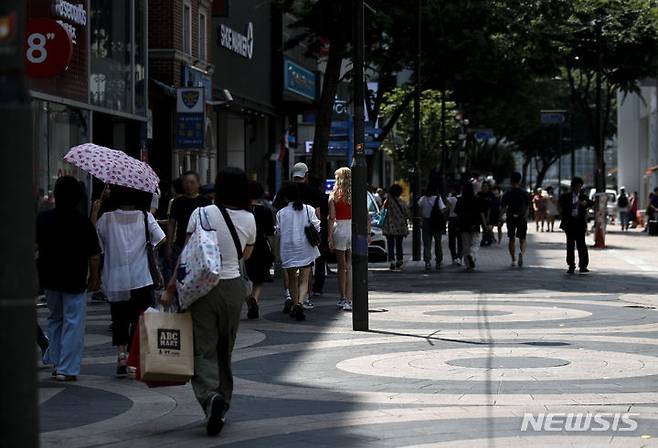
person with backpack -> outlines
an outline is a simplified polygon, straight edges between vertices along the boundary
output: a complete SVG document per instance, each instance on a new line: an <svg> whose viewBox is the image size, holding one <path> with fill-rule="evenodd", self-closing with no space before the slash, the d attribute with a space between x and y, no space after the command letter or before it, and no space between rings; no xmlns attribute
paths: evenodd
<svg viewBox="0 0 658 448"><path fill-rule="evenodd" d="M622 232L628 231L629 227L630 215L630 202L624 187L620 188L620 194L617 200L617 205L619 216L620 223Z"/></svg>
<svg viewBox="0 0 658 448"><path fill-rule="evenodd" d="M524 256L526 249L527 228L528 212L530 203L530 199L528 193L520 187L522 176L519 172L514 172L511 176L512 189L504 194L501 202L506 218L509 241L508 249L512 260L512 267L517 266L522 267L524 263ZM519 251L518 260L516 257L516 241L517 237L519 241Z"/></svg>
<svg viewBox="0 0 658 448"><path fill-rule="evenodd" d="M441 241L442 235L445 234L446 222L445 214L446 207L441 197L437 192L436 188L428 187L419 200L418 203L422 220L422 230L423 252L426 270L431 270L432 252L432 243L434 240L435 264L435 269L440 269L443 261L443 257Z"/></svg>
<svg viewBox="0 0 658 448"><path fill-rule="evenodd" d="M215 184L215 204L197 208L192 214L187 225L185 246L197 228L213 228L221 260L221 269L218 283L205 295L192 302L188 308L192 316L194 339L194 375L191 381L196 398L206 414L206 431L209 436L218 435L223 428L226 414L230 406L233 390L233 378L231 364L232 353L237 335L241 311L247 292L240 260L249 260L258 234L254 215L249 211L248 178L242 169L234 167L225 167L218 172ZM178 285L174 276L159 300L164 305L171 305ZM176 264L177 272L180 265L180 258Z"/></svg>

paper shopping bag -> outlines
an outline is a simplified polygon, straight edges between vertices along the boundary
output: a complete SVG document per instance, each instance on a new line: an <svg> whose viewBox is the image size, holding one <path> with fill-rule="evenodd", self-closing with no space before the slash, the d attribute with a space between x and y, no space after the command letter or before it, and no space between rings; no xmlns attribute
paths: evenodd
<svg viewBox="0 0 658 448"><path fill-rule="evenodd" d="M190 379L194 373L193 332L191 315L187 313L147 312L140 318L140 370L141 380L145 382L153 381L162 382L184 382Z"/></svg>

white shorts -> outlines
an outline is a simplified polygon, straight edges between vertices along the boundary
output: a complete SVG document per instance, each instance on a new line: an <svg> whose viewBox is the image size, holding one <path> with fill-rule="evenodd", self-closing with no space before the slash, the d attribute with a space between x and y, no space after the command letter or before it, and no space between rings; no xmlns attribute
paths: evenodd
<svg viewBox="0 0 658 448"><path fill-rule="evenodd" d="M337 220L334 227L333 232L333 237L334 249L341 251L351 250L352 242L352 220Z"/></svg>

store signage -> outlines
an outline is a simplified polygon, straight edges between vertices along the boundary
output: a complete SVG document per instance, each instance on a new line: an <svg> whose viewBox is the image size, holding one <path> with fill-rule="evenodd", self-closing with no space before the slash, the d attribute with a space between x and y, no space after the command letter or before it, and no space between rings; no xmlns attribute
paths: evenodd
<svg viewBox="0 0 658 448"><path fill-rule="evenodd" d="M203 87L205 91L205 97L206 101L212 101L212 77L200 71L193 68L186 64L183 69L183 85L189 87Z"/></svg>
<svg viewBox="0 0 658 448"><path fill-rule="evenodd" d="M181 149L200 149L204 147L205 113L205 108L204 89L201 87L187 87L177 89L176 140L176 148Z"/></svg>
<svg viewBox="0 0 658 448"><path fill-rule="evenodd" d="M303 67L300 65L286 59L284 62L284 89L311 100L315 100L317 91L316 87L317 83L317 77L316 73Z"/></svg>
<svg viewBox="0 0 658 448"><path fill-rule="evenodd" d="M71 37L64 27L55 20L47 18L33 18L28 21L25 35L24 50L25 66L28 76L35 78L50 77L61 73L67 69L72 57L73 46Z"/></svg>
<svg viewBox="0 0 658 448"><path fill-rule="evenodd" d="M87 15L83 4L75 5L64 0L56 0L52 8L54 16L59 19L58 21L70 34L73 42L75 45L77 38L77 33L74 25L83 26L87 26Z"/></svg>
<svg viewBox="0 0 658 448"><path fill-rule="evenodd" d="M235 30L226 25L221 24L218 30L218 37L219 45L239 55L248 59L252 59L254 47L254 39L253 22L248 22L246 35Z"/></svg>

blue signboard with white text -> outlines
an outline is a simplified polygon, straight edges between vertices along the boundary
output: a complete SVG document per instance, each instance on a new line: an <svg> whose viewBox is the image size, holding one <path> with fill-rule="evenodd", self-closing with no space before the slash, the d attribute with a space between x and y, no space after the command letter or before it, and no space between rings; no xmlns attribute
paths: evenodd
<svg viewBox="0 0 658 448"><path fill-rule="evenodd" d="M205 125L205 112L204 87L187 87L177 89L177 106L175 134L176 149L200 149L204 147Z"/></svg>
<svg viewBox="0 0 658 448"><path fill-rule="evenodd" d="M316 99L317 91L317 75L316 73L301 66L285 58L284 63L284 89L288 91L313 101Z"/></svg>

